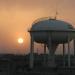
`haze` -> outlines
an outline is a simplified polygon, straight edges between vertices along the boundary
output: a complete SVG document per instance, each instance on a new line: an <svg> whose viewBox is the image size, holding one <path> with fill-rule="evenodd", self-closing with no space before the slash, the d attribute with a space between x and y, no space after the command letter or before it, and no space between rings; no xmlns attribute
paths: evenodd
<svg viewBox="0 0 75 75"><path fill-rule="evenodd" d="M8 53L23 54L29 52L30 42L30 36L28 32L27 32L28 30L31 26L34 20L36 20L38 18L50 16L50 17L54 17L56 12L56 8L58 12L59 13L57 17L59 19L61 19L70 23L74 26L75 24L75 1L73 0L0 0L0 53ZM24 43L21 45L18 44L17 40L20 36L21 37L24 39ZM37 45L36 48L37 50Z"/></svg>

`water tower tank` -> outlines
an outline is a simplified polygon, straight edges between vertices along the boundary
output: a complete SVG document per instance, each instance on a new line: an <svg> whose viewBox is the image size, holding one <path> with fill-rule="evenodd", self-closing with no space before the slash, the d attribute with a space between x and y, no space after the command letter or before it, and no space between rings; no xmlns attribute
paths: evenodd
<svg viewBox="0 0 75 75"><path fill-rule="evenodd" d="M46 30L44 31L49 30L49 31L52 30L64 30L73 29L73 26L70 24L66 22L54 19L43 19L45 20L40 20L33 23L31 30L34 31L41 31L39 32L35 32L33 35L35 41L39 43L46 43L48 39L48 36L46 32L41 32L42 30ZM67 38L66 40L66 34L61 34L60 32L57 34L52 35L53 39L52 37L53 41L53 42L57 42L56 41L60 43L62 43L62 41L66 42ZM60 33L60 34L59 35L59 33Z"/></svg>
<svg viewBox="0 0 75 75"><path fill-rule="evenodd" d="M33 37L35 42L40 43L46 43L48 47L48 40L49 36L48 38L49 34L50 33L44 31L48 31L51 32L53 30L57 31L58 29L59 31L59 32L53 32L51 35L52 39L51 40L52 44L52 48L55 49L56 49L57 45L60 43L66 43L67 41L67 36L68 34L64 32L60 32L61 31L59 30L65 31L66 30L70 30L74 29L72 25L66 22L59 20L54 19L44 18L45 19L38 20L33 23L31 28L30 31L34 31L32 34ZM72 39L72 35L71 38L69 39ZM42 33L42 31L43 31L43 32ZM55 51L55 50L54 49L54 51Z"/></svg>

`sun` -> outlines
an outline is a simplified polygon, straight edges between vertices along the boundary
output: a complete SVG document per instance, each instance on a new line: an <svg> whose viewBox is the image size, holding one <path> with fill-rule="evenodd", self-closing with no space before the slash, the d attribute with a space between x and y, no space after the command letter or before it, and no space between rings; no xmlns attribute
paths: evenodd
<svg viewBox="0 0 75 75"><path fill-rule="evenodd" d="M24 42L23 38L18 38L18 43L21 44Z"/></svg>

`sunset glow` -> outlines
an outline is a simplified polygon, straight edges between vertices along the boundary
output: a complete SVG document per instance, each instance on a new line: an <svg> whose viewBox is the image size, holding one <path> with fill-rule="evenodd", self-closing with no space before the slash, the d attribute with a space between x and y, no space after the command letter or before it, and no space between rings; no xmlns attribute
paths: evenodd
<svg viewBox="0 0 75 75"><path fill-rule="evenodd" d="M18 41L19 44L22 44L24 42L22 38L19 38Z"/></svg>

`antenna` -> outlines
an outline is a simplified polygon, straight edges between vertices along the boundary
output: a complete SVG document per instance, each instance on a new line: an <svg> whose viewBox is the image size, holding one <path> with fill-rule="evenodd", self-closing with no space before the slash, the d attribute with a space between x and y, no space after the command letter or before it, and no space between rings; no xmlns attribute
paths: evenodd
<svg viewBox="0 0 75 75"><path fill-rule="evenodd" d="M58 3L59 0L56 2L56 4L55 15L54 19L57 19L58 14L58 10L59 2Z"/></svg>
<svg viewBox="0 0 75 75"><path fill-rule="evenodd" d="M54 20L55 19L57 19L58 12L56 11Z"/></svg>

